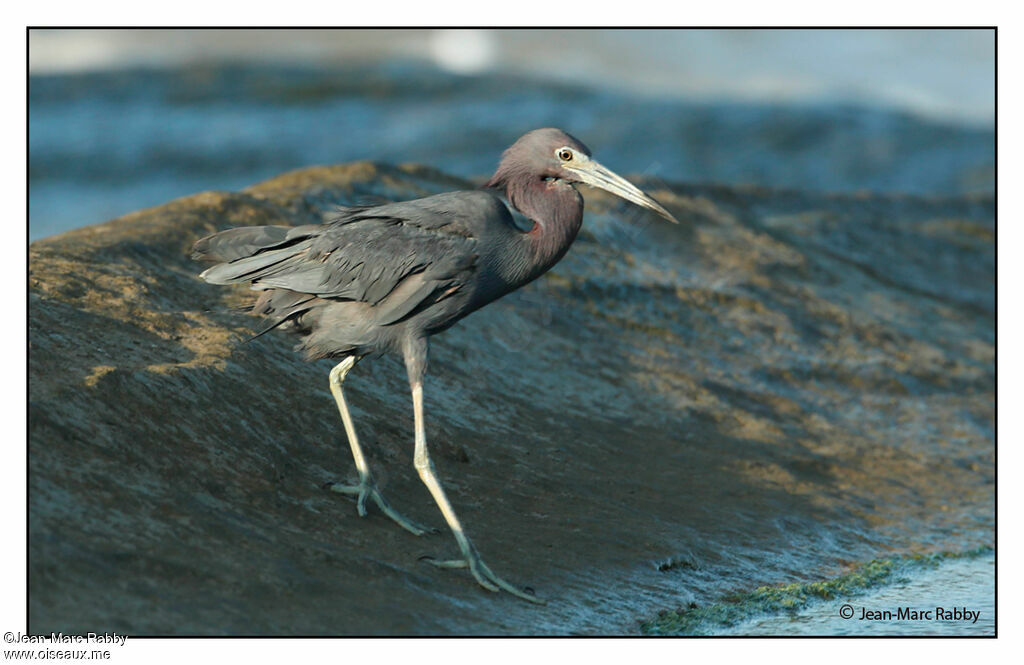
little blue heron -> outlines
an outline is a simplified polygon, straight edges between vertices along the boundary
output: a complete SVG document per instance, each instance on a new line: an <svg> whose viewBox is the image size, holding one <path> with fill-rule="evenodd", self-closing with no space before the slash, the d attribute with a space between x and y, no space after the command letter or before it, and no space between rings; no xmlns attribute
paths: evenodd
<svg viewBox="0 0 1024 665"><path fill-rule="evenodd" d="M397 512L381 493L363 455L342 390L346 374L366 355L391 351L403 355L414 401L414 467L440 509L462 552L459 560L431 562L442 567L468 567L479 584L491 591L503 590L528 601L539 601L491 572L467 536L438 479L427 449L422 391L430 336L445 330L470 313L539 277L564 256L581 228L584 201L574 186L580 183L599 187L677 222L657 201L591 158L591 151L577 139L556 128L529 131L506 150L495 173L481 190L444 193L410 201L342 208L330 223L295 227L263 226L230 229L198 240L193 257L217 263L200 275L212 284L250 283L252 289L262 291L251 310L267 319L258 335L279 327L302 336L297 348L309 359L341 359L329 374L329 384L341 416L359 476L358 485L327 484L331 490L356 497L358 515L365 516L369 498L390 518L417 536L428 530ZM517 228L508 205L533 222L529 232Z"/></svg>

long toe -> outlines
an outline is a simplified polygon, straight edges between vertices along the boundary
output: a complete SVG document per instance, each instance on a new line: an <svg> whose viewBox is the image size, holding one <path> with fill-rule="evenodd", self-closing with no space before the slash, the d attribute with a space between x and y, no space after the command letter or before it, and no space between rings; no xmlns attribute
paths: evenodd
<svg viewBox="0 0 1024 665"><path fill-rule="evenodd" d="M356 497L358 514L362 517L366 516L366 500L371 499L381 510L387 516L403 528L417 536L430 532L438 532L435 528L420 524L406 517L393 508L373 482L369 481L354 486L336 482L328 482L322 487L333 492Z"/></svg>
<svg viewBox="0 0 1024 665"><path fill-rule="evenodd" d="M378 489L374 488L371 492L371 497L379 508L390 518L395 522L408 531L418 536L427 533L438 533L437 529L433 527L420 524L406 517L393 508L387 501Z"/></svg>
<svg viewBox="0 0 1024 665"><path fill-rule="evenodd" d="M445 560L438 560L428 556L423 557L419 559L437 567L450 569L459 568L469 568L477 582L484 588L493 592L504 591L524 600L538 604L546 604L546 601L516 587L496 575L490 569L474 551L469 557L461 559Z"/></svg>
<svg viewBox="0 0 1024 665"><path fill-rule="evenodd" d="M357 496L362 490L362 486L358 485L350 485L332 481L323 484L322 489L351 496Z"/></svg>
<svg viewBox="0 0 1024 665"><path fill-rule="evenodd" d="M439 568L460 569L469 567L469 563L466 559L438 560L430 556L424 556L419 559Z"/></svg>
<svg viewBox="0 0 1024 665"><path fill-rule="evenodd" d="M492 583L501 589L515 596L527 601L538 604L547 604L544 600L528 593L514 586L496 575L480 560L477 567L470 565L470 569L477 581L486 588L491 588L488 582Z"/></svg>

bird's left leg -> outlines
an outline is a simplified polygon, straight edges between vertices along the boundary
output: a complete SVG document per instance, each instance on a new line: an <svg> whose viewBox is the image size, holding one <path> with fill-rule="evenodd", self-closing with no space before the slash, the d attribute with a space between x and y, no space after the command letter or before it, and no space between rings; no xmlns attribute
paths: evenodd
<svg viewBox="0 0 1024 665"><path fill-rule="evenodd" d="M497 576L483 561L476 549L466 535L438 479L427 449L424 421L422 380L425 372L427 346L425 340L416 340L407 345L405 353L413 400L414 410L415 443L414 464L419 476L430 492L449 526L460 548L463 558L452 561L435 561L431 558L426 559L435 566L446 568L469 568L477 582L486 589L497 592L503 590L527 601L544 604L543 600L526 593Z"/></svg>
<svg viewBox="0 0 1024 665"><path fill-rule="evenodd" d="M354 429L353 422L343 394L342 385L346 376L359 359L354 356L348 356L330 372L330 387L337 404L346 432L360 479L359 485L346 485L332 482L324 486L332 491L357 497L357 511L360 516L366 517L365 501L369 497L390 518L404 528L417 536L433 529L418 524L400 514L386 500L377 486L366 461Z"/></svg>

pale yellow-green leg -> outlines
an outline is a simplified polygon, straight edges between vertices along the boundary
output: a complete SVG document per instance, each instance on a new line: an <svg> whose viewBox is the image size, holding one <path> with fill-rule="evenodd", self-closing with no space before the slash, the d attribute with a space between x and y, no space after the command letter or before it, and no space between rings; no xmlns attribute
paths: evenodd
<svg viewBox="0 0 1024 665"><path fill-rule="evenodd" d="M343 394L342 385L347 374L357 362L357 357L351 356L346 358L330 372L330 388L338 407L346 432L360 479L359 485L347 485L339 483L328 483L325 487L331 491L357 497L357 511L360 516L366 517L366 501L369 497L385 514L398 524L415 535L421 535L434 529L420 525L402 515L391 506L382 495L372 476L355 432L353 422Z"/></svg>
<svg viewBox="0 0 1024 665"><path fill-rule="evenodd" d="M462 559L451 561L441 561L427 560L435 566L447 568L468 568L481 586L491 591L503 590L527 601L543 604L543 600L528 594L495 575L482 560L479 554L466 535L436 475L433 464L428 455L424 424L422 382L414 380L411 384L414 408L415 428L415 444L414 463L419 476L430 492L441 511L453 534L463 555Z"/></svg>

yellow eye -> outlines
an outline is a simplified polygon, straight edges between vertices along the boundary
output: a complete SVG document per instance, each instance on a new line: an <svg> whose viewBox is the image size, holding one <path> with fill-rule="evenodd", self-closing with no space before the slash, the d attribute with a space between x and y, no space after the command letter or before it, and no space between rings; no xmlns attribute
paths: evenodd
<svg viewBox="0 0 1024 665"><path fill-rule="evenodd" d="M562 148L558 151L557 155L561 160L567 162L573 160L573 153L570 149L566 148Z"/></svg>

